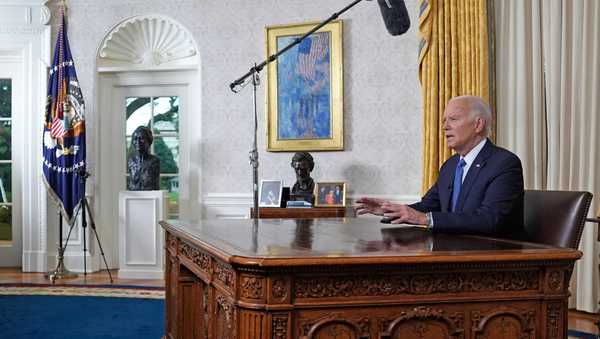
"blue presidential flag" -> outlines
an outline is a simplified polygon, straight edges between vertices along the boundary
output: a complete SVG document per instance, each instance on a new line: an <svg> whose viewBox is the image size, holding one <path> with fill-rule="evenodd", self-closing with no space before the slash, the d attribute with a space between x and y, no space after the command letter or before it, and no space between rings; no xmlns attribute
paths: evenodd
<svg viewBox="0 0 600 339"><path fill-rule="evenodd" d="M78 173L84 173L86 165L86 149L84 112L85 108L68 41L65 21L64 10L61 10L61 23L59 27L52 65L49 76L43 135L43 164L44 180L50 194L57 202L65 219L72 225L78 207L85 195L85 186L81 181Z"/></svg>

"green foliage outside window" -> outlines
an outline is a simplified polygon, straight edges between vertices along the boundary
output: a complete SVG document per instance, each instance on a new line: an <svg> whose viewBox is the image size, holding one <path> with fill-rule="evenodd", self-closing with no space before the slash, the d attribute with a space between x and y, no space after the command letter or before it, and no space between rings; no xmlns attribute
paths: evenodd
<svg viewBox="0 0 600 339"><path fill-rule="evenodd" d="M0 241L8 241L12 240L12 184L11 180L12 176L12 164L11 144L12 124L11 120L12 114L12 83L11 79L0 79L0 160L4 161L0 165Z"/></svg>
<svg viewBox="0 0 600 339"><path fill-rule="evenodd" d="M12 86L11 79L0 79L0 117L11 117L11 106Z"/></svg>

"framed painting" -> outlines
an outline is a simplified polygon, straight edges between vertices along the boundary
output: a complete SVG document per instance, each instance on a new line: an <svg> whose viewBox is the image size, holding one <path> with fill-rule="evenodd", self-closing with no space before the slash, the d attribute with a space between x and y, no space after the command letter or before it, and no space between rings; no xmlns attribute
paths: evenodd
<svg viewBox="0 0 600 339"><path fill-rule="evenodd" d="M343 64L342 41L342 20L336 20L326 25L286 52L268 66L267 99L267 151L314 151L343 150ZM315 27L317 23L298 24L266 27L266 55L273 55Z"/></svg>
<svg viewBox="0 0 600 339"><path fill-rule="evenodd" d="M316 184L314 189L315 191L315 207L345 207L346 203L346 184L343 182L321 182Z"/></svg>

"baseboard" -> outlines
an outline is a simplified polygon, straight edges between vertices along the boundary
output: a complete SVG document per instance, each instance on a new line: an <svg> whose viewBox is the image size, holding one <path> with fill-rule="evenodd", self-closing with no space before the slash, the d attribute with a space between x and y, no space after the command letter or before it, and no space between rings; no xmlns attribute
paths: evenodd
<svg viewBox="0 0 600 339"><path fill-rule="evenodd" d="M46 251L24 251L22 255L22 272L46 272L48 269L48 255Z"/></svg>

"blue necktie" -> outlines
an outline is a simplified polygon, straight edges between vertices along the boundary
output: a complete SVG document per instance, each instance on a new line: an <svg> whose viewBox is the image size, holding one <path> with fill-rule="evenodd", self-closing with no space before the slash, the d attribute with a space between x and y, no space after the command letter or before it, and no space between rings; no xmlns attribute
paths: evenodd
<svg viewBox="0 0 600 339"><path fill-rule="evenodd" d="M454 212L456 209L458 201L462 183L463 169L466 164L465 160L461 158L456 168L454 178L452 196L452 207L451 211Z"/></svg>

